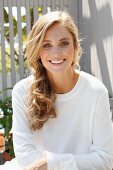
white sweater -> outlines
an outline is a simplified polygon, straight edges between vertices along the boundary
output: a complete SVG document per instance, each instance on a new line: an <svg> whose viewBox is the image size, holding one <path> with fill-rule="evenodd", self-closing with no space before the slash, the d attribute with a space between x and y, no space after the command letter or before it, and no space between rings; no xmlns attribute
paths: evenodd
<svg viewBox="0 0 113 170"><path fill-rule="evenodd" d="M33 131L30 130L28 122L26 115L26 95L29 89L33 76L29 76L29 77L22 80L18 83L14 87L12 95L13 103L13 133L14 147L17 160L21 168L41 158L45 155L47 156L48 164L48 170L112 170L113 164L113 130L111 118L108 94L106 87L98 80L94 77L82 71L81 72L78 81L74 88L69 92L65 94L57 94L56 107L57 114L57 118L51 118L44 126L41 130Z"/></svg>

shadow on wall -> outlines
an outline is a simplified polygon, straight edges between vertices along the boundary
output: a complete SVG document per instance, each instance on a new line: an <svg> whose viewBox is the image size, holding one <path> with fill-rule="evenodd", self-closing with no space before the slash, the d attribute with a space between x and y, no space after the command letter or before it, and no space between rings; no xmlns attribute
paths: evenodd
<svg viewBox="0 0 113 170"><path fill-rule="evenodd" d="M105 84L109 91L110 97L113 95L113 92L110 77L108 69L107 61L104 47L103 40L104 40L109 37L113 36L113 22L110 4L108 3L104 6L98 10L95 1L95 0L92 1L88 0L88 2L87 2L89 6L90 16L89 18L83 16L82 9L83 11L83 0L80 0L79 3L79 30L84 34L83 37L86 37L83 43L83 50L84 48L86 53L84 53L83 58L81 62L84 70L92 74L91 63L91 52L90 48L92 44L95 44L97 53L98 61L100 69L100 73L102 78L103 83ZM112 70L111 73L113 76ZM111 61L113 61L112 58Z"/></svg>

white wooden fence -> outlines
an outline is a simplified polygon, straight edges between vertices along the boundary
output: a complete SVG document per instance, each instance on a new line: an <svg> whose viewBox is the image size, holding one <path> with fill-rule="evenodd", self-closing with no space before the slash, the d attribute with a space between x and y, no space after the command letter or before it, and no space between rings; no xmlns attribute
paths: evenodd
<svg viewBox="0 0 113 170"><path fill-rule="evenodd" d="M22 27L23 23L22 18L22 9L25 14L26 35L30 32L31 28L31 21L30 8L32 7L33 10L34 22L38 19L39 15L38 7L42 7L42 14L46 13L47 11L56 9L57 8L63 10L68 10L73 17L77 24L78 25L81 37L85 39L82 45L84 49L84 54L81 60L81 69L94 75L102 81L106 86L108 88L110 99L111 108L113 108L113 0L92 0L94 1L88 0L0 0L0 27L1 43L0 41L1 47L1 57L2 73L0 79L0 90L9 87L13 87L16 82L26 76L24 65L23 52ZM8 19L9 23L9 41L10 57L11 69L9 75L7 73L6 66L7 61L6 58L6 50L7 46L4 34L5 30L5 26L4 9L7 9L9 15ZM15 44L17 44L18 50L18 56L19 68L17 69L15 65ZM14 30L13 15L16 15L17 21L17 35L15 41L14 34ZM15 6L16 10L16 13L13 12ZM7 77L9 76L9 80Z"/></svg>
<svg viewBox="0 0 113 170"><path fill-rule="evenodd" d="M78 19L79 30L82 36L85 39L83 45L84 50L84 54L82 60L82 66L85 71L90 73L94 75L98 78L104 83L108 90L109 91L110 103L112 109L113 111L113 0L79 0L79 4Z"/></svg>
<svg viewBox="0 0 113 170"><path fill-rule="evenodd" d="M33 8L33 12L34 22L38 19L38 7L41 7L42 9L42 14L43 14L50 10L60 9L63 10L69 10L74 19L77 19L77 2L74 0L69 0L71 1L65 0L9 0L0 0L0 21L1 41L1 61L2 69L1 80L0 85L1 83L1 89L7 88L9 86L13 87L16 82L26 76L25 74L24 63L23 55L22 51L23 51L22 31L22 15L23 13L24 12L26 17L25 18L26 30L26 34L28 34L30 32L31 28L31 21L30 8ZM9 16L8 18L9 22L9 44L10 56L10 60L11 66L10 75L7 74L7 70L6 66L7 62L6 55L6 45L7 47L5 36L5 21L4 10L5 8L8 12ZM15 63L15 46L14 33L13 16L16 15L17 21L17 30L18 30L16 38L16 43L18 47L18 53L19 65L18 72L17 74ZM22 11L22 6L23 8L23 12Z"/></svg>

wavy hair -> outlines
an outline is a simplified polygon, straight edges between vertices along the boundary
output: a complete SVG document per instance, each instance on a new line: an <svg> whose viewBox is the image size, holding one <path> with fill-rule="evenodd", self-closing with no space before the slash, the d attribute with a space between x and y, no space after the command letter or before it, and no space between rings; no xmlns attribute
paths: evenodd
<svg viewBox="0 0 113 170"><path fill-rule="evenodd" d="M63 25L72 35L75 48L75 54L73 64L79 66L79 60L81 53L81 49L80 42L78 34L78 30L73 20L69 14L67 12L63 11L54 11L46 14L39 18L37 22L36 22L28 36L26 46L26 52L25 54L27 58L28 65L31 70L32 74L34 75L34 79L29 91L28 98L28 110L27 114L31 129L36 130L42 128L45 123L46 122L47 122L49 118L54 118L57 116L55 110L55 94L52 90L50 83L47 76L46 70L42 64L40 58L39 59L39 54L47 29L57 22Z"/></svg>

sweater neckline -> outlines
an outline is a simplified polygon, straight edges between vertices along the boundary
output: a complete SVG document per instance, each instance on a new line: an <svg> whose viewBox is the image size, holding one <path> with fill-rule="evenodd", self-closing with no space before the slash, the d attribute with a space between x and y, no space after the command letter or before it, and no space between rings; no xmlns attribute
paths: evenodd
<svg viewBox="0 0 113 170"><path fill-rule="evenodd" d="M77 81L75 85L69 92L62 94L56 94L56 101L63 101L68 100L75 95L75 94L79 89L82 83L81 84L83 71L80 71L80 73Z"/></svg>

